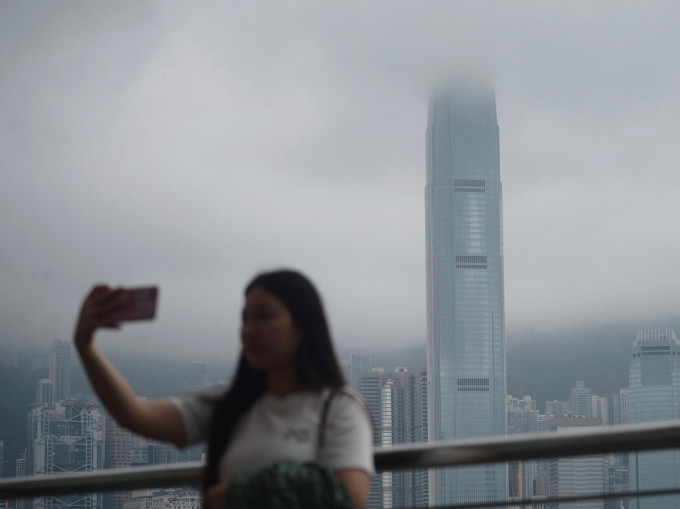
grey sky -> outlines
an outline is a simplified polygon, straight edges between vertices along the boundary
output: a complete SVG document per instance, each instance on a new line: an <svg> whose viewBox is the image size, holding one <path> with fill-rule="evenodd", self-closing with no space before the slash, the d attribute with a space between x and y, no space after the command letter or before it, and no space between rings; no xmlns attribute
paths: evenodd
<svg viewBox="0 0 680 509"><path fill-rule="evenodd" d="M428 87L433 78L472 62L487 66L495 75L501 142L501 173L504 189L506 312L509 333L520 338L524 329L553 330L620 319L656 320L677 313L680 272L674 264L680 250L678 189L680 152L680 36L676 26L680 11L675 2L346 2L330 7L314 2L261 2L239 6L216 2L158 2L140 3L3 1L0 5L0 261L0 347L69 337L80 299L95 280L121 284L159 283L162 291L158 322L127 327L123 335L102 337L105 348L231 356L235 352L242 287L257 270L283 266L296 267L311 275L323 293L337 341L342 346L384 346L425 341L424 138Z"/></svg>

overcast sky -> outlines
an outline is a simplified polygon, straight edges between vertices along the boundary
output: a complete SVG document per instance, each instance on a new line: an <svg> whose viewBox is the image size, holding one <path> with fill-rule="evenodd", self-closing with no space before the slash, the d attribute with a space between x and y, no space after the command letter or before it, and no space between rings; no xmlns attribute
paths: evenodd
<svg viewBox="0 0 680 509"><path fill-rule="evenodd" d="M95 281L127 285L155 283L162 287L158 321L100 337L105 348L231 357L235 353L243 286L259 270L287 266L307 272L322 291L339 347L385 347L425 341L425 252L424 225L425 138L428 86L435 76L454 72L465 63L487 67L495 77L503 186L507 332L518 339L527 331L553 331L617 320L660 321L678 315L680 184L680 30L680 4L674 1L472 2L289 2L48 2L0 1L0 350L70 337L80 300Z"/></svg>

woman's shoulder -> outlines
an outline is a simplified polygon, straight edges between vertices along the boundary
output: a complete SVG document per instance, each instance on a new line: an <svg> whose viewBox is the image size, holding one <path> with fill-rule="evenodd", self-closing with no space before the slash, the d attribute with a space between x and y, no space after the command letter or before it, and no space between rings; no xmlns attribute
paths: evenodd
<svg viewBox="0 0 680 509"><path fill-rule="evenodd" d="M339 388L330 389L326 400L329 401L329 415L348 412L357 413L368 416L369 414L365 401L359 392L350 386L346 385Z"/></svg>
<svg viewBox="0 0 680 509"><path fill-rule="evenodd" d="M225 384L210 387L200 392L192 393L186 393L175 396L170 399L179 413L185 427L187 439L189 445L207 440L211 421L217 404L228 389Z"/></svg>
<svg viewBox="0 0 680 509"><path fill-rule="evenodd" d="M373 437L370 415L361 395L354 389L348 386L344 386L335 390L331 401L326 424L325 443L320 456L320 461L329 466L335 471L349 469L357 469L365 471L371 476L374 472L372 449Z"/></svg>
<svg viewBox="0 0 680 509"><path fill-rule="evenodd" d="M223 398L229 388L226 384L216 384L205 389L199 392L184 393L171 397L170 400L175 406L186 421L187 414L192 414L202 420L208 419L211 415L219 401Z"/></svg>
<svg viewBox="0 0 680 509"><path fill-rule="evenodd" d="M349 400L353 400L363 405L365 404L363 398L359 392L351 386L347 385L343 385L341 388L333 389L331 393L334 393L334 397L341 399Z"/></svg>

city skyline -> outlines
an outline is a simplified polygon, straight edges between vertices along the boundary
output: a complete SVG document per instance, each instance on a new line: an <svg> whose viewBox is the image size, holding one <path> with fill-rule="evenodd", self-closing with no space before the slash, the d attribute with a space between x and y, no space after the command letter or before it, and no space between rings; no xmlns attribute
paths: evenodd
<svg viewBox="0 0 680 509"><path fill-rule="evenodd" d="M425 207L426 211L427 345L429 432L430 441L451 440L505 434L506 422L505 316L503 264L502 186L500 176L499 131L493 85L487 82L478 83L463 80L439 85L431 94L428 112L426 163ZM507 465L492 465L436 470L431 474L431 498L435 505L444 505L507 500Z"/></svg>
<svg viewBox="0 0 680 509"><path fill-rule="evenodd" d="M376 443L383 447L404 443L425 442L427 438L424 425L427 378L426 370L409 371L406 367L396 367L393 372L377 366L359 376L370 383L361 383L359 388L373 414L379 416L379 421L373 421ZM574 468L586 468L597 478L605 478L604 493L628 491L628 469L619 456L609 455L597 462L587 461L582 463L568 460L511 463L508 485L511 496L567 496L582 493L584 489L575 484L572 474ZM560 426L608 425L608 397L596 396L582 380L576 380L567 401L546 401L546 414L541 414L530 396L520 398L506 397L508 413L508 434L557 430ZM200 451L184 450L138 437L118 428L106 419L103 448L104 468L166 463L200 459ZM369 507L393 507L404 501L415 507L428 503L427 470L376 476L373 484L382 490L378 496L372 491ZM70 420L81 420L77 412L69 418L68 409L89 408L96 411L100 408L93 396L77 395L63 402L41 402L41 398L51 399L53 381L35 376L37 388L31 414L33 421L71 426ZM201 362L196 358L192 363L185 363L185 369L175 371L178 381L183 378L183 387L198 372L201 380L210 385L204 376L204 369L195 369ZM627 422L627 388L611 394L615 417L617 413L614 397L619 396L619 412L613 423ZM41 457L30 453L32 447L41 450L50 447L49 440L63 448L79 444L61 443L58 431L46 440L37 436L29 450L29 458ZM119 509L128 496L122 493L120 497L103 496L103 509ZM17 353L0 357L7 366L26 364L27 360ZM17 477L28 466L32 471L35 466L20 456L15 460ZM662 336L674 338L672 331L644 331L650 337ZM618 509L620 500L610 500L614 505L592 504L603 509ZM97 497L92 499L82 499L77 503L99 505L102 499ZM88 429L101 433L104 419L94 419L100 423ZM603 485L598 479L588 477L589 486ZM48 370L47 363L37 363L35 370ZM64 451L60 451L53 464L58 465ZM141 501L127 499L133 506ZM71 462L69 469L77 466ZM126 454L127 440L130 446ZM361 365L360 356L355 356Z"/></svg>

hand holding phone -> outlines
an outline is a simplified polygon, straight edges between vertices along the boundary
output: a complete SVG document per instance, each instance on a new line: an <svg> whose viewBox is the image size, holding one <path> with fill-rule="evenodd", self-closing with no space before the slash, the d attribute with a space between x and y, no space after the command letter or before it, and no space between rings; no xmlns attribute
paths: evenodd
<svg viewBox="0 0 680 509"><path fill-rule="evenodd" d="M155 316L159 291L157 286L148 286L146 287L140 287L124 289L115 298L120 304L106 313L102 318L111 322L146 320L152 320Z"/></svg>

